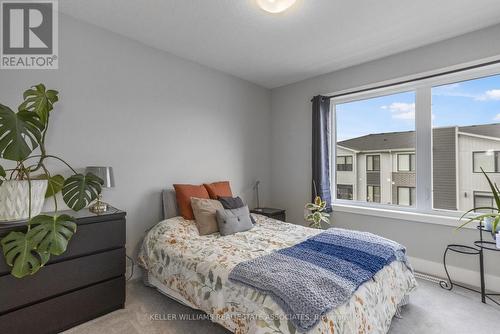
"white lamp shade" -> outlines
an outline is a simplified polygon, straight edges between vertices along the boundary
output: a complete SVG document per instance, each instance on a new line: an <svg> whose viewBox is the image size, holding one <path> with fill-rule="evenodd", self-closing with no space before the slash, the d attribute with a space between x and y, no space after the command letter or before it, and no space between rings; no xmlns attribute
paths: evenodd
<svg viewBox="0 0 500 334"><path fill-rule="evenodd" d="M114 178L113 169L112 167L90 166L86 168L86 173L91 173L102 179L104 182L102 186L102 187L107 188L111 188L115 186L115 182Z"/></svg>
<svg viewBox="0 0 500 334"><path fill-rule="evenodd" d="M284 11L291 7L296 1L297 0L257 0L257 4L264 10L271 13L279 13Z"/></svg>

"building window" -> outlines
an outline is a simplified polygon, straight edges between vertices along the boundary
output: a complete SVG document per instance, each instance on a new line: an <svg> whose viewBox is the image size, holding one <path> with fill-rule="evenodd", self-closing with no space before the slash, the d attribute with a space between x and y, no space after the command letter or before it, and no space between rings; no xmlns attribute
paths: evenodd
<svg viewBox="0 0 500 334"><path fill-rule="evenodd" d="M415 159L415 154L398 154L397 157L397 165L398 171L408 172L413 171L415 171L416 162Z"/></svg>
<svg viewBox="0 0 500 334"><path fill-rule="evenodd" d="M488 150L490 151L473 152L473 171L476 173L481 173L481 168L486 172L495 173L499 173L500 165L500 152L498 151Z"/></svg>
<svg viewBox="0 0 500 334"><path fill-rule="evenodd" d="M380 155L367 155L366 158L366 165L367 171L380 171Z"/></svg>
<svg viewBox="0 0 500 334"><path fill-rule="evenodd" d="M353 157L351 156L337 156L337 171L353 171Z"/></svg>
<svg viewBox="0 0 500 334"><path fill-rule="evenodd" d="M416 193L415 188L411 187L397 187L397 201L398 205L405 206L413 206L415 202Z"/></svg>
<svg viewBox="0 0 500 334"><path fill-rule="evenodd" d="M495 208L495 203L494 198L491 193L483 192L474 192L474 208L485 208L483 209L475 210L475 212L482 213L491 213L495 211L491 209L485 209L488 208Z"/></svg>
<svg viewBox="0 0 500 334"><path fill-rule="evenodd" d="M367 202L371 202L380 203L381 201L380 186L374 186L371 185L367 186Z"/></svg>
<svg viewBox="0 0 500 334"><path fill-rule="evenodd" d="M337 187L337 199L352 200L353 200L353 185L338 184Z"/></svg>

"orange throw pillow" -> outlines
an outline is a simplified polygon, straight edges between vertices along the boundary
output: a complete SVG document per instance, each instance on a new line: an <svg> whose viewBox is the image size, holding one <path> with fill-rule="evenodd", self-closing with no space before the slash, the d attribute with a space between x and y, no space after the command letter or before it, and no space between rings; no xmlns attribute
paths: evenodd
<svg viewBox="0 0 500 334"><path fill-rule="evenodd" d="M176 192L176 198L179 211L180 215L185 219L190 220L194 220L194 215L191 204L191 197L209 199L210 197L207 191L203 185L174 184L174 188Z"/></svg>
<svg viewBox="0 0 500 334"><path fill-rule="evenodd" d="M229 181L220 181L222 182L217 182L209 184L203 184L206 189L211 199L218 199L218 197L233 197Z"/></svg>

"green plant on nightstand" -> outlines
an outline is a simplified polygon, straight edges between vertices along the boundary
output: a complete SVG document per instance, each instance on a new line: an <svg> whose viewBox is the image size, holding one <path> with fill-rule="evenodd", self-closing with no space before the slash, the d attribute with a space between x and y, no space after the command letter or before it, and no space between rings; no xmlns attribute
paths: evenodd
<svg viewBox="0 0 500 334"><path fill-rule="evenodd" d="M313 203L307 203L304 208L310 212L306 216L306 221L309 221L309 226L313 228L322 228L321 223L323 222L329 225L330 221L329 219L330 215L325 211L326 207L326 202L322 200L320 196L316 196Z"/></svg>
<svg viewBox="0 0 500 334"><path fill-rule="evenodd" d="M9 161L13 168L0 167L0 221L27 219L26 231L14 231L2 238L0 242L6 262L11 268L11 274L18 278L34 274L47 263L52 255L60 255L66 251L68 243L76 231L75 218L69 215L57 213L57 195L60 191L66 205L75 211L81 210L98 197L101 191L102 180L91 173L83 174L77 172L63 159L47 153L45 143L51 113L58 98L58 92L54 90L47 90L42 83L24 91L23 101L16 112L4 105L0 104L0 158ZM48 159L54 159L66 165L73 174L66 179L61 175L52 175L45 164ZM54 198L55 214L51 215L40 214L46 198Z"/></svg>
<svg viewBox="0 0 500 334"><path fill-rule="evenodd" d="M491 228L491 232L494 238L496 237L495 235L500 222L500 190L497 184L492 182L484 170L481 167L481 171L484 175L487 180L493 196L496 207L479 207L471 209L466 212L461 216L460 221L467 215L472 212L475 212L479 210L490 210L493 212L483 214L468 218L466 222L462 223L457 229L459 229L470 223L475 221L481 223L486 219L492 221Z"/></svg>

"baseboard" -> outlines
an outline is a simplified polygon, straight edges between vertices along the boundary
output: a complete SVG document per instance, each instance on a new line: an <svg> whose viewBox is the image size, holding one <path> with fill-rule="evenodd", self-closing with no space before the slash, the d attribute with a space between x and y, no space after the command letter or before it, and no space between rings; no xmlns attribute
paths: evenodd
<svg viewBox="0 0 500 334"><path fill-rule="evenodd" d="M441 278L446 278L444 267L442 263L435 262L414 257L409 257L411 263L415 271ZM480 275L478 271L469 270L459 267L448 265L448 271L454 281L474 287L480 287ZM486 274L485 277L486 286L489 290L500 291L500 277Z"/></svg>

